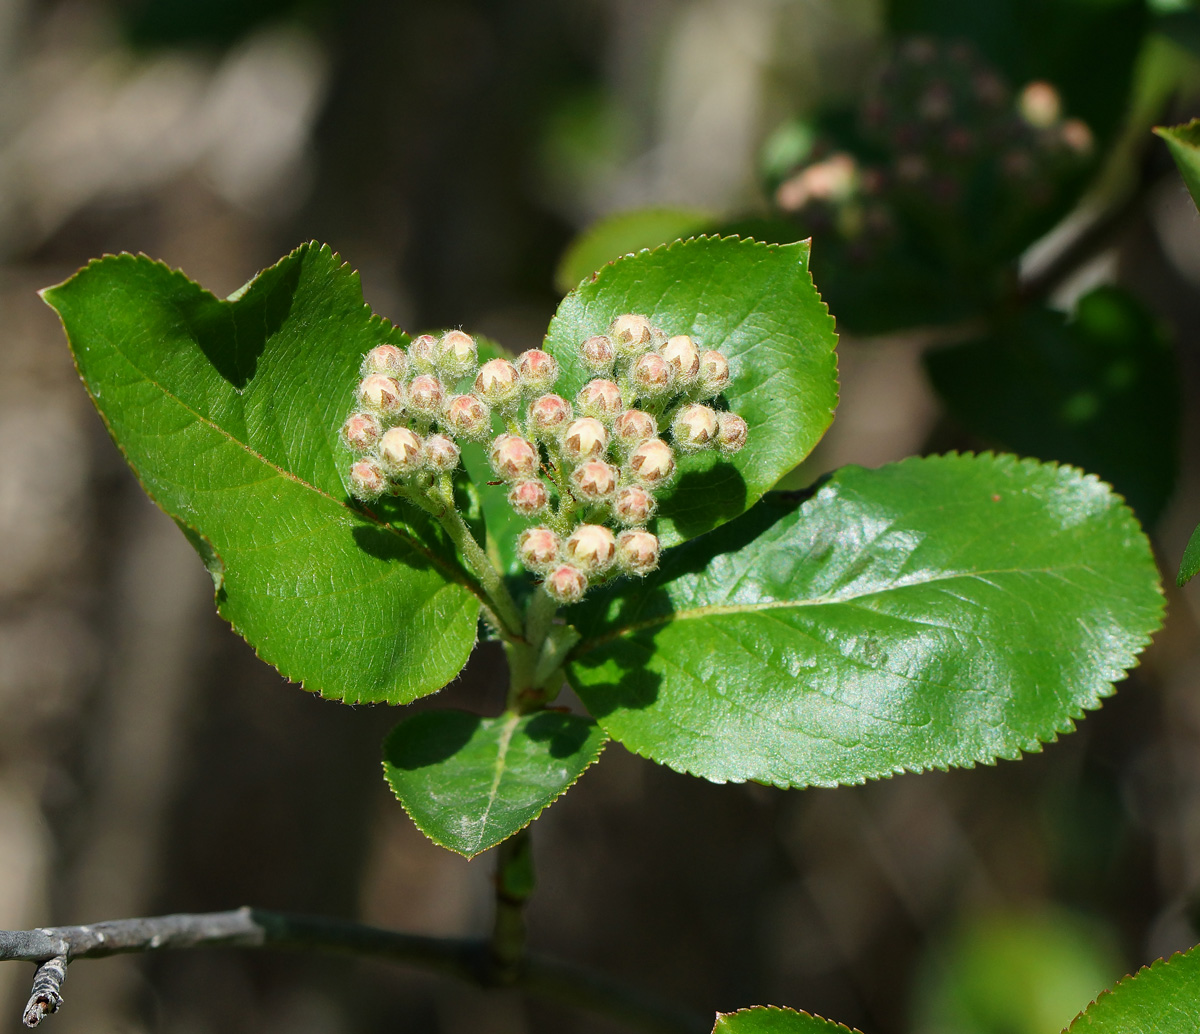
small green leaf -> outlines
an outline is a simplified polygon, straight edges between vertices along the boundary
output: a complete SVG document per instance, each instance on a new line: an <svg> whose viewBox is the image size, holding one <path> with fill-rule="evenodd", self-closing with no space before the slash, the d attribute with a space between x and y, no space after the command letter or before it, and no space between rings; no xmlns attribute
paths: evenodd
<svg viewBox="0 0 1200 1034"><path fill-rule="evenodd" d="M628 748L675 768L717 781L746 780L793 786L856 783L902 771L1015 758L1064 732L1112 691L1160 623L1163 603L1150 545L1131 514L1105 484L1074 469L1003 456L954 455L910 460L873 470L843 468L798 509L775 495L737 522L667 554L660 570L640 583L615 585L569 612L583 639L572 656L568 677L603 728Z"/></svg>
<svg viewBox="0 0 1200 1034"><path fill-rule="evenodd" d="M1110 990L1103 993L1070 1025L1066 1034L1189 1034L1200 1029L1200 946L1158 961L1121 981Z"/></svg>
<svg viewBox="0 0 1200 1034"><path fill-rule="evenodd" d="M388 501L364 509L349 498L343 478L350 460L338 439L339 426L350 409L362 354L382 341L406 344L407 338L364 305L357 276L327 248L307 244L259 275L232 300L221 301L179 273L146 258L123 255L97 261L42 296L61 316L80 372L110 432L151 497L182 527L215 580L219 610L268 662L309 689L350 702L407 702L443 687L462 668L475 642L480 591L438 529L421 515Z"/></svg>
<svg viewBox="0 0 1200 1034"><path fill-rule="evenodd" d="M1193 532L1186 546L1177 577L1177 586L1182 587L1200 572L1200 525Z"/></svg>
<svg viewBox="0 0 1200 1034"><path fill-rule="evenodd" d="M732 1013L718 1015L713 1034L858 1034L846 1026L799 1011L771 1006L761 1006L745 1009Z"/></svg>
<svg viewBox="0 0 1200 1034"><path fill-rule="evenodd" d="M525 827L566 790L595 762L608 738L593 721L559 711L541 711L523 716L510 712L492 719L457 711L443 710L420 713L397 726L384 743L384 771L389 784L418 828L434 843L472 858Z"/></svg>
<svg viewBox="0 0 1200 1034"><path fill-rule="evenodd" d="M575 238L562 257L555 274L555 285L565 295L584 279L621 256L657 247L694 234L712 226L716 217L701 208L647 208L623 212L598 220Z"/></svg>
<svg viewBox="0 0 1200 1034"><path fill-rule="evenodd" d="M709 451L682 458L677 482L662 502L657 531L666 546L699 535L742 513L809 454L829 426L838 399L834 324L807 271L808 244L767 245L746 239L700 237L617 260L565 298L550 325L545 347L561 361L562 373L557 391L570 399L590 377L578 354L578 345L588 337L606 332L613 318L626 312L646 315L670 334L692 334L701 348L721 350L729 361L732 381L723 398L750 425L747 446L730 458Z"/></svg>
<svg viewBox="0 0 1200 1034"><path fill-rule="evenodd" d="M1200 119L1194 119L1188 123L1173 127L1156 127L1153 131L1165 141L1177 165L1195 204L1200 207Z"/></svg>

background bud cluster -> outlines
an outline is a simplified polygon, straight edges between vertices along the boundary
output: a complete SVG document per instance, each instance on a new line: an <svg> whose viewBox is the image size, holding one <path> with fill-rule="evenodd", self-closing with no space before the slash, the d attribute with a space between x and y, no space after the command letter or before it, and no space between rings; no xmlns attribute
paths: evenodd
<svg viewBox="0 0 1200 1034"><path fill-rule="evenodd" d="M660 546L648 525L656 513L659 496L675 477L678 455L712 449L733 454L745 444L748 426L741 417L710 405L729 384L729 364L719 351L707 350L687 335L669 336L644 316L629 313L616 318L606 333L579 343L581 361L595 375L571 400L553 392L560 376L557 359L542 350L528 350L512 361L499 357L480 364L476 341L461 331L415 338L406 350L384 343L364 356L355 407L342 426L342 440L356 456L349 473L352 494L366 502L385 494L436 493L449 500L464 441L480 442L514 512L531 520L516 544L523 565L541 578L548 593L561 603L578 602L590 586L616 573L643 576L657 566Z"/></svg>

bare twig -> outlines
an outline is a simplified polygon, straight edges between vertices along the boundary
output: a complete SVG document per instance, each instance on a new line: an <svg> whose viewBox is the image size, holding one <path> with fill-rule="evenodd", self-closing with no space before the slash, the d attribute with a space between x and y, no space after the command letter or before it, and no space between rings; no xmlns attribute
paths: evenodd
<svg viewBox="0 0 1200 1034"><path fill-rule="evenodd" d="M43 1018L57 1011L62 1003L61 987L66 977L67 959L66 955L59 955L41 964L36 971L30 997L23 1014L23 1023L30 1028L38 1026Z"/></svg>

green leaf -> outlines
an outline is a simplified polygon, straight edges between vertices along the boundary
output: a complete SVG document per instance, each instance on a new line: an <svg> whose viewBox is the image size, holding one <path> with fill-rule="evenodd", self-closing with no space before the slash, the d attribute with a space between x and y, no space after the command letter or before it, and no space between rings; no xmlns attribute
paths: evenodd
<svg viewBox="0 0 1200 1034"><path fill-rule="evenodd" d="M745 1009L732 1013L718 1015L713 1034L857 1034L847 1027L803 1012L771 1006L761 1006Z"/></svg>
<svg viewBox="0 0 1200 1034"><path fill-rule="evenodd" d="M621 256L660 246L711 227L716 219L712 214L702 209L681 207L638 209L619 213L600 219L576 237L563 255L555 273L555 286L565 295L584 279Z"/></svg>
<svg viewBox="0 0 1200 1034"><path fill-rule="evenodd" d="M1160 623L1163 604L1151 548L1132 515L1100 480L1076 470L1007 456L953 455L909 460L871 471L851 466L836 473L800 508L775 495L737 522L667 554L660 570L638 585L617 584L569 612L582 637L567 674L601 727L626 747L674 768L718 781L749 780L793 786L857 783L898 772L1014 758L1073 728L1073 722L1109 694Z"/></svg>
<svg viewBox="0 0 1200 1034"><path fill-rule="evenodd" d="M657 531L666 546L699 535L742 513L809 454L829 426L838 399L834 325L807 271L807 242L770 246L749 240L701 237L619 259L566 297L550 325L545 346L562 364L558 391L570 399L589 378L576 349L591 335L604 333L617 314L644 313L671 335L691 334L702 348L721 350L729 361L732 381L724 396L730 408L750 425L747 446L730 458L709 451L680 459L680 475L661 505Z"/></svg>
<svg viewBox="0 0 1200 1034"><path fill-rule="evenodd" d="M608 737L589 719L559 711L541 711L523 716L510 712L492 719L449 709L420 713L397 726L384 743L384 771L389 784L418 828L435 843L472 858L525 827L572 785L598 757Z"/></svg>
<svg viewBox="0 0 1200 1034"><path fill-rule="evenodd" d="M357 276L328 248L305 244L224 302L163 264L127 254L96 261L42 296L61 316L80 372L110 432L149 494L184 530L215 578L219 610L271 665L312 691L351 702L407 702L441 688L461 669L475 644L479 588L456 560L452 545L421 515L389 500L365 510L350 499L344 481L350 458L337 439L340 425L350 409L362 354L384 340L403 345L408 339L364 305Z"/></svg>
<svg viewBox="0 0 1200 1034"><path fill-rule="evenodd" d="M1068 1027L1068 1034L1183 1034L1200 1030L1200 946L1158 961L1121 981L1109 991L1103 993Z"/></svg>
<svg viewBox="0 0 1200 1034"><path fill-rule="evenodd" d="M1173 127L1156 127L1153 131L1165 141L1177 165L1195 204L1200 207L1200 119L1194 119L1188 123Z"/></svg>
<svg viewBox="0 0 1200 1034"><path fill-rule="evenodd" d="M930 353L925 360L934 386L958 421L989 444L1043 459L1076 464L1113 483L1148 525L1156 520L1171 495L1177 475L1180 414L1179 377L1170 343L1153 316L1124 291L1104 286L1082 298L1072 319L1047 309L1030 309L990 337Z"/></svg>
<svg viewBox="0 0 1200 1034"><path fill-rule="evenodd" d="M1193 532L1186 546L1177 577L1177 586L1182 587L1200 572L1200 525Z"/></svg>

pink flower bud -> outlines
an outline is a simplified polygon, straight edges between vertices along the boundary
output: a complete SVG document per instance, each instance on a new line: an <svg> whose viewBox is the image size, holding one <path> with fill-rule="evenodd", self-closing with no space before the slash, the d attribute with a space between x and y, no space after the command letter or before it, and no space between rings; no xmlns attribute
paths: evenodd
<svg viewBox="0 0 1200 1034"><path fill-rule="evenodd" d="M734 453L740 450L746 443L748 432L748 427L746 421L735 413L723 412L718 415L718 423L717 442L722 451L729 453Z"/></svg>
<svg viewBox="0 0 1200 1034"><path fill-rule="evenodd" d="M679 335L669 339L662 349L660 354L674 372L676 382L681 386L689 386L695 382L700 370L700 354L690 336Z"/></svg>
<svg viewBox="0 0 1200 1034"><path fill-rule="evenodd" d="M444 422L447 428L456 434L472 439L478 439L487 436L491 431L489 407L474 395L462 394L451 396L446 402L444 412Z"/></svg>
<svg viewBox="0 0 1200 1034"><path fill-rule="evenodd" d="M656 500L644 487L632 485L619 489L612 503L613 511L619 523L626 526L636 526L643 525L653 517L656 510Z"/></svg>
<svg viewBox="0 0 1200 1034"><path fill-rule="evenodd" d="M585 340L580 347L580 352L585 363L590 369L598 373L608 373L612 368L616 355L613 343L606 335L596 335Z"/></svg>
<svg viewBox="0 0 1200 1034"><path fill-rule="evenodd" d="M421 371L432 371L434 364L437 340L433 335L423 334L411 340L408 349L409 360Z"/></svg>
<svg viewBox="0 0 1200 1034"><path fill-rule="evenodd" d="M539 462L538 452L535 446L524 438L509 434L502 434L493 441L489 456L494 471L504 480L514 480L532 477L536 473Z"/></svg>
<svg viewBox="0 0 1200 1034"><path fill-rule="evenodd" d="M531 349L521 353L517 360L516 367L521 387L531 393L542 391L553 386L559 375L559 364L556 358L543 350Z"/></svg>
<svg viewBox="0 0 1200 1034"><path fill-rule="evenodd" d="M714 444L718 431L718 417L716 412L707 406L699 404L691 404L680 409L672 424L672 434L677 445L685 451L695 451L706 448Z"/></svg>
<svg viewBox="0 0 1200 1034"><path fill-rule="evenodd" d="M675 472L675 462L673 450L661 439L654 438L646 441L637 447L629 457L628 466L634 477L644 484L652 487L666 483Z"/></svg>
<svg viewBox="0 0 1200 1034"><path fill-rule="evenodd" d="M639 394L652 397L665 395L671 390L675 372L658 353L647 353L638 358L631 371L632 378L638 390Z"/></svg>
<svg viewBox="0 0 1200 1034"><path fill-rule="evenodd" d="M617 384L610 380L594 379L585 384L578 394L576 400L578 407L585 415L605 420L615 417L623 409L623 401Z"/></svg>
<svg viewBox="0 0 1200 1034"><path fill-rule="evenodd" d="M649 319L642 315L626 314L617 317L610 326L608 335L612 341L619 355L635 355L652 346L652 327Z"/></svg>
<svg viewBox="0 0 1200 1034"><path fill-rule="evenodd" d="M421 465L423 444L421 438L407 427L394 427L386 432L380 440L379 455L385 469L394 474L406 474L417 470Z"/></svg>
<svg viewBox="0 0 1200 1034"><path fill-rule="evenodd" d="M608 434L602 423L593 418L585 417L574 421L568 427L564 435L562 445L564 454L571 460L576 461L602 458L607 450L608 442Z"/></svg>
<svg viewBox="0 0 1200 1034"><path fill-rule="evenodd" d="M594 460L583 463L572 472L571 480L575 496L589 503L597 503L608 499L615 490L619 473L615 467L603 461Z"/></svg>
<svg viewBox="0 0 1200 1034"><path fill-rule="evenodd" d="M346 447L354 451L361 452L368 450L376 443L382 434L382 425L375 415L367 413L353 413L346 420L341 430L341 437Z"/></svg>
<svg viewBox="0 0 1200 1034"><path fill-rule="evenodd" d="M707 350L700 354L700 383L705 391L711 395L717 395L728 386L730 379L730 373L728 363L724 356L718 351Z"/></svg>
<svg viewBox="0 0 1200 1034"><path fill-rule="evenodd" d="M519 376L515 367L506 360L498 358L485 362L474 382L474 392L493 406L505 406L517 398L519 387Z"/></svg>
<svg viewBox="0 0 1200 1034"><path fill-rule="evenodd" d="M434 350L434 361L438 371L451 378L458 378L474 371L478 363L478 352L475 340L469 335L460 330L450 330L437 343Z"/></svg>
<svg viewBox="0 0 1200 1034"><path fill-rule="evenodd" d="M372 374L360 381L357 391L358 401L365 410L382 415L392 415L400 412L403 407L404 393L401 384L393 378L382 374Z"/></svg>
<svg viewBox="0 0 1200 1034"><path fill-rule="evenodd" d="M573 413L571 404L557 394L546 394L537 398L530 403L528 411L529 422L532 433L539 437L550 437L555 436L572 421Z"/></svg>
<svg viewBox="0 0 1200 1034"><path fill-rule="evenodd" d="M622 572L641 577L653 571L658 565L660 545L656 536L644 530L623 531L619 536L617 542L617 562Z"/></svg>
<svg viewBox="0 0 1200 1034"><path fill-rule="evenodd" d="M602 525L584 524L577 527L565 544L564 551L565 556L587 574L599 574L607 570L614 562L616 550L616 541L611 531Z"/></svg>
<svg viewBox="0 0 1200 1034"><path fill-rule="evenodd" d="M618 416L613 425L613 434L619 441L628 446L633 446L657 435L658 430L656 422L649 414L637 409L630 409Z"/></svg>
<svg viewBox="0 0 1200 1034"><path fill-rule="evenodd" d="M587 576L577 568L568 564L563 564L548 572L542 585L549 595L561 604L572 604L581 600L587 589Z"/></svg>
<svg viewBox="0 0 1200 1034"><path fill-rule="evenodd" d="M372 349L364 356L360 369L361 375L365 377L374 374L383 374L403 378L407 370L408 358L404 351L399 347L389 344L382 344Z"/></svg>
<svg viewBox="0 0 1200 1034"><path fill-rule="evenodd" d="M365 459L354 462L350 470L351 495L361 500L372 500L380 496L388 488L386 476L383 471L377 463L369 459Z"/></svg>
<svg viewBox="0 0 1200 1034"><path fill-rule="evenodd" d="M508 493L508 502L514 511L523 516L531 516L544 510L548 501L548 494L544 483L537 479L527 479L516 482Z"/></svg>
<svg viewBox="0 0 1200 1034"><path fill-rule="evenodd" d="M414 377L409 386L409 410L431 418L441 411L444 398L444 388L436 376L429 374L422 374Z"/></svg>
<svg viewBox="0 0 1200 1034"><path fill-rule="evenodd" d="M557 562L561 547L561 540L551 529L544 527L533 527L523 531L518 540L518 554L522 563L527 569L537 573L543 573Z"/></svg>
<svg viewBox="0 0 1200 1034"><path fill-rule="evenodd" d="M450 471L457 468L461 453L459 446L450 438L441 434L435 434L428 437L425 441L425 458L427 463L432 469L442 471Z"/></svg>

